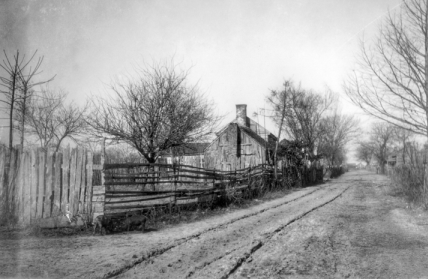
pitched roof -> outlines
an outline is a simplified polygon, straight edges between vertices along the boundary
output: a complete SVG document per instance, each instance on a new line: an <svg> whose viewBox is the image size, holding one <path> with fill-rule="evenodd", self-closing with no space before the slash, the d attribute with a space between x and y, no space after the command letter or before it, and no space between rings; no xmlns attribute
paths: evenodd
<svg viewBox="0 0 428 279"><path fill-rule="evenodd" d="M246 122L247 126L243 126L239 124L238 124L236 119L227 124L217 132L216 133L217 136L223 132L230 124L236 124L241 128L243 127L249 129L254 133L251 134L257 134L261 139L268 138L269 136L274 138L275 140L277 137L262 126L252 119L248 117L246 117Z"/></svg>
<svg viewBox="0 0 428 279"><path fill-rule="evenodd" d="M254 139L262 145L266 147L267 141L254 131L253 130L249 128L244 126L238 125L239 129L240 129L246 133L248 135Z"/></svg>

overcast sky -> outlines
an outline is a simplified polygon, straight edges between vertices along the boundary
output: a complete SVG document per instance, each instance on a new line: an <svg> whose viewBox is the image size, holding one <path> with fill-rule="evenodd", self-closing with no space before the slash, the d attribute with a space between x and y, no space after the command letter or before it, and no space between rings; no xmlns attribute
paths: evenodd
<svg viewBox="0 0 428 279"><path fill-rule="evenodd" d="M236 104L248 104L248 116L264 106L264 99L269 90L280 88L283 80L291 78L305 88L321 91L328 85L341 96L345 112L353 111L342 94L342 82L354 67L362 34L368 40L376 34L383 15L402 1L396 0L297 0L267 1L235 0L213 1L191 0L183 1L173 0L153 1L119 0L73 1L69 0L27 1L1 1L0 2L0 47L12 55L16 49L29 54L36 50L45 57L42 78L57 74L52 86L64 89L78 102L83 102L88 94L107 94L106 86L111 80L131 73L137 65L173 58L185 68L192 66L190 82L198 82L201 89L217 104L220 113L227 114L227 121L234 118Z"/></svg>

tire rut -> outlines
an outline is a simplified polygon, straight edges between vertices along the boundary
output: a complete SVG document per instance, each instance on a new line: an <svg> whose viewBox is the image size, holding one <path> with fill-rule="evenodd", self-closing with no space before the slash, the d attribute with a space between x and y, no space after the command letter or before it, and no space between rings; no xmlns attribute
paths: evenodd
<svg viewBox="0 0 428 279"><path fill-rule="evenodd" d="M249 214L246 214L237 218L234 218L215 227L211 227L185 238L177 239L172 243L161 248L147 252L146 254L134 260L130 263L107 273L102 278L112 278L122 274L134 267L142 263L153 260L174 248L178 247L198 238L202 235L206 234L210 232L220 230L232 224L247 218L259 215L270 210L292 203L333 185L329 184L328 185L319 187L313 190L295 198L257 211ZM189 278L197 271L204 268L214 262L240 249L236 248L215 258L215 260L207 262L193 269L191 275L189 271L185 278ZM257 243L251 248L249 253L244 253L250 255L259 249L264 244L261 242ZM301 218L310 212L306 213L295 220ZM290 224L280 227L282 228L288 225Z"/></svg>
<svg viewBox="0 0 428 279"><path fill-rule="evenodd" d="M239 267L247 261L251 256L253 254L258 250L263 247L263 245L271 239L277 234L281 232L284 228L301 219L312 212L332 202L344 194L351 186L349 186L346 188L337 195L330 200L313 208L312 209L301 214L297 216L285 224L282 225L272 232L267 234L253 246L250 248L250 252L245 254L237 260L235 264L229 272L228 274L222 276L221 279L227 279L237 271Z"/></svg>

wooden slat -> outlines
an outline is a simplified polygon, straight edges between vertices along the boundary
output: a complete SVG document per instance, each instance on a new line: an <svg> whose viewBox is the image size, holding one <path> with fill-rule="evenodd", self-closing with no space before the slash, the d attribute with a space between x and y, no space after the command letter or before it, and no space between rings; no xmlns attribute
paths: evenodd
<svg viewBox="0 0 428 279"><path fill-rule="evenodd" d="M138 182L106 182L105 185L107 186L114 185L112 186L119 185L143 185L170 184L175 182L171 180L158 180L160 181L156 181ZM201 181L192 181L180 180L175 181L178 183L187 184L202 184L205 182Z"/></svg>
<svg viewBox="0 0 428 279"><path fill-rule="evenodd" d="M105 159L105 139L104 137L102 144L101 161L102 162L100 162L103 167L103 169L101 172L101 187L104 191L104 194L106 189L105 180L105 166L106 168ZM102 212L106 211L105 210L105 204L104 202L100 202L97 204L101 204L102 208Z"/></svg>
<svg viewBox="0 0 428 279"><path fill-rule="evenodd" d="M103 170L103 166L99 164L93 164L92 167L93 170Z"/></svg>
<svg viewBox="0 0 428 279"><path fill-rule="evenodd" d="M14 209L15 209L15 213L19 213L20 201L18 195L21 190L19 170L20 168L20 161L21 163L20 156L20 151L18 150L14 150L13 153L14 155L12 168L13 168L12 176L13 175L12 185L11 189L12 191L11 195Z"/></svg>
<svg viewBox="0 0 428 279"><path fill-rule="evenodd" d="M76 162L76 168L75 173L76 171L75 183L74 202L75 200L74 209L74 214L78 214L81 207L80 200L81 192L82 176L81 178L82 172L82 162L83 150L78 148L76 150L77 155Z"/></svg>
<svg viewBox="0 0 428 279"><path fill-rule="evenodd" d="M105 196L103 195L93 195L92 198L94 203L100 202L104 202L105 200Z"/></svg>
<svg viewBox="0 0 428 279"><path fill-rule="evenodd" d="M54 156L53 152L49 151L47 151L46 159L45 176L45 182L46 186L45 191L45 196L44 207L43 218L46 218L51 216L52 196L53 173L53 156Z"/></svg>
<svg viewBox="0 0 428 279"><path fill-rule="evenodd" d="M157 191L108 191L106 192L106 196L119 195L136 196L153 195L165 194L177 192L178 193L188 193L186 192L193 193L207 191L213 190L216 188L210 187L209 188L193 189L179 189L175 190Z"/></svg>
<svg viewBox="0 0 428 279"><path fill-rule="evenodd" d="M105 214L115 213L119 213L128 210L135 210L150 209L160 207L167 207L171 204L168 201L167 203L163 203L143 204L135 204L129 205L105 207ZM199 199L195 198L193 199L177 200L177 205L182 205L180 206L186 205L197 204Z"/></svg>
<svg viewBox="0 0 428 279"><path fill-rule="evenodd" d="M70 182L69 203L69 209L70 211L74 216L77 212L77 206L75 205L76 201L75 196L76 188L75 190L76 180L76 169L77 153L77 149L73 148L71 151L70 166Z"/></svg>
<svg viewBox="0 0 428 279"><path fill-rule="evenodd" d="M93 167L93 154L90 152L88 152L87 157L87 163L86 167L87 171L87 179L86 183L87 187L87 198L86 202L87 208L87 212L90 214L92 214L92 187Z"/></svg>
<svg viewBox="0 0 428 279"><path fill-rule="evenodd" d="M17 211L18 221L21 224L23 224L24 204L25 192L24 177L25 153L20 148L19 152L19 156L20 160L18 174L19 180L16 199L19 203L19 206Z"/></svg>
<svg viewBox="0 0 428 279"><path fill-rule="evenodd" d="M79 212L84 213L86 213L85 199L86 193L86 150L82 149L82 154L79 168L80 168L81 175L80 182L80 197L79 208Z"/></svg>
<svg viewBox="0 0 428 279"><path fill-rule="evenodd" d="M93 186L93 195L104 194L105 194L106 190L105 192L105 187L101 186Z"/></svg>
<svg viewBox="0 0 428 279"><path fill-rule="evenodd" d="M60 152L56 152L55 155L54 175L53 184L53 190L54 194L53 201L53 210L52 215L57 217L60 212L61 204L61 176L62 168L61 170L62 162L62 153Z"/></svg>
<svg viewBox="0 0 428 279"><path fill-rule="evenodd" d="M30 213L31 217L31 221L35 220L37 216L37 209L38 189L38 164L39 160L38 153L36 150L32 150L31 153L31 178L30 182L31 192L31 209Z"/></svg>
<svg viewBox="0 0 428 279"><path fill-rule="evenodd" d="M175 195L163 195L158 197L144 198L140 198L142 197L137 198L133 197L134 198L128 198L105 199L105 202L106 206L108 205L121 203L121 204L137 202L141 202L157 200L165 200L165 198L175 197L173 196Z"/></svg>
<svg viewBox="0 0 428 279"><path fill-rule="evenodd" d="M16 176L17 164L17 154L15 150L13 150L11 154L11 159L9 173L9 184L8 189L9 193L8 193L10 205L14 208L15 204L13 204L15 195L17 180L18 180Z"/></svg>
<svg viewBox="0 0 428 279"><path fill-rule="evenodd" d="M24 213L23 211L24 216L23 220L25 225L26 225L30 224L30 220L31 220L30 216L31 212L31 197L32 185L31 181L32 177L31 166L31 153L27 151L25 152L26 156L24 168L25 175L24 176L25 183L24 184L25 188L24 209Z"/></svg>
<svg viewBox="0 0 428 279"><path fill-rule="evenodd" d="M104 208L104 202L93 202L93 206L94 218L96 217L97 213L103 214L105 213Z"/></svg>
<svg viewBox="0 0 428 279"><path fill-rule="evenodd" d="M125 207L142 206L153 206L163 204L167 204L171 203L172 200L168 197L167 197L163 199L156 199L147 201L133 202L118 204L113 204L105 203L105 207L106 211L108 209L112 210L113 209L117 209Z"/></svg>
<svg viewBox="0 0 428 279"><path fill-rule="evenodd" d="M179 176L175 175L161 175L160 178L165 179L170 179L172 180L176 178L176 177L181 178L188 178L201 180L202 179L217 179L228 178L228 176L221 176L205 175L201 176L193 175L187 175L184 173L180 173L180 175ZM140 175L138 176L129 175L123 176L113 175L109 175L111 176L106 176L106 181L110 182L116 180L133 180L137 179L140 180L146 179L148 178ZM161 174L163 173L158 173Z"/></svg>
<svg viewBox="0 0 428 279"><path fill-rule="evenodd" d="M4 146L0 146L0 201L3 201L4 198L3 194L3 187L4 171L6 158L5 151L4 153L5 148ZM1 205L0 208L0 216L2 213L3 208Z"/></svg>
<svg viewBox="0 0 428 279"><path fill-rule="evenodd" d="M60 210L64 213L66 212L66 208L69 203L69 178L70 172L69 174L70 164L70 150L69 145L64 151L63 155L62 172L62 189L61 202L61 206Z"/></svg>
<svg viewBox="0 0 428 279"><path fill-rule="evenodd" d="M37 209L37 213L36 217L38 218L42 218L43 216L43 204L44 200L45 176L45 153L43 149L39 148L37 154L39 161L37 166L38 178L38 188Z"/></svg>

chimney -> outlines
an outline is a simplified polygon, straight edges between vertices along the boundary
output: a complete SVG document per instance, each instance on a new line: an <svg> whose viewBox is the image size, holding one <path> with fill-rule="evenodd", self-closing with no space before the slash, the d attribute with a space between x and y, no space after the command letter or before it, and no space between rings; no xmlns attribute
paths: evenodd
<svg viewBox="0 0 428 279"><path fill-rule="evenodd" d="M247 123L247 116L246 109L247 105L245 104L239 104L237 105L236 106L236 121L238 125L244 126L248 126Z"/></svg>

